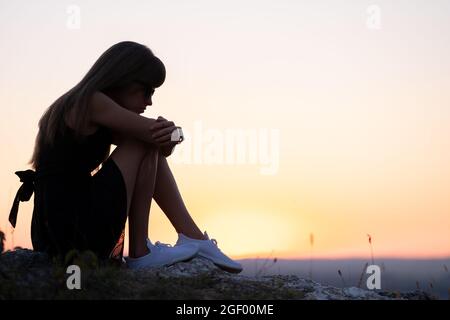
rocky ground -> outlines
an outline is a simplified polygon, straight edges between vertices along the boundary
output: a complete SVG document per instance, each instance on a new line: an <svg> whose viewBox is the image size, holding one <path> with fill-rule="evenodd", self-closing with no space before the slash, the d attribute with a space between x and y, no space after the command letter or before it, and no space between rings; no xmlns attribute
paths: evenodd
<svg viewBox="0 0 450 320"><path fill-rule="evenodd" d="M394 292L370 291L354 287L338 288L322 285L313 281L293 276L273 276L249 277L226 273L207 260L196 258L188 262L180 263L165 268L134 271L121 266L100 265L94 256L88 253L80 254L75 253L64 263L49 259L45 254L22 249L3 253L0 257L0 300L5 299L303 299L308 300L327 299L350 300L371 299L381 300L392 299L435 299L428 294L420 291L410 292ZM65 265L78 264L81 270L81 290L68 290L66 283L68 276Z"/></svg>

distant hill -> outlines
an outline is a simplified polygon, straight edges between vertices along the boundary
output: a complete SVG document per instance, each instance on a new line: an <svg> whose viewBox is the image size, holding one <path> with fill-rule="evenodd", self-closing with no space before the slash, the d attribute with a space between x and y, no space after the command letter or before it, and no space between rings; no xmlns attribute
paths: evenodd
<svg viewBox="0 0 450 320"><path fill-rule="evenodd" d="M355 286L361 285L363 289L368 275L365 272L365 265L371 261L364 259L314 259L311 264L311 260L293 260L277 259L275 264L273 260L255 259L240 260L244 268L243 274L248 276L261 275L272 275L276 274L287 275L294 275L309 279L311 274L313 280L324 284L338 287ZM445 259L403 259L381 258L374 260L375 264L379 265L381 270L381 289L391 291L412 291L417 289L428 292L431 295L437 296L441 299L450 299L450 257ZM341 275L337 272L340 271Z"/></svg>

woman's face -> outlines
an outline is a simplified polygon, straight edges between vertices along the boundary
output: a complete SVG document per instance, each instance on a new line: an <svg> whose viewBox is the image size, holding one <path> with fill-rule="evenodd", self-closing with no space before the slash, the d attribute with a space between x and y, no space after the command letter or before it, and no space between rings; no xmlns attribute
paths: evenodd
<svg viewBox="0 0 450 320"><path fill-rule="evenodd" d="M111 98L123 107L135 113L140 114L144 112L147 106L152 106L152 96L155 90L154 88L148 88L141 84L137 83L133 83L128 86L119 90L108 93Z"/></svg>

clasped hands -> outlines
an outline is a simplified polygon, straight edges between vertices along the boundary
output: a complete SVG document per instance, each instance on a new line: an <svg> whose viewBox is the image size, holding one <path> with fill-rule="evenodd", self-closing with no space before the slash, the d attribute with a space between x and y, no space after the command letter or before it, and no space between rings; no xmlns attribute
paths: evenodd
<svg viewBox="0 0 450 320"><path fill-rule="evenodd" d="M155 143L159 148L162 154L167 157L172 153L176 145L180 143L183 139L183 137L176 141L172 141L171 137L173 132L179 128L173 122L168 120L161 116L156 119L156 122L152 125L150 129L152 138L155 142Z"/></svg>

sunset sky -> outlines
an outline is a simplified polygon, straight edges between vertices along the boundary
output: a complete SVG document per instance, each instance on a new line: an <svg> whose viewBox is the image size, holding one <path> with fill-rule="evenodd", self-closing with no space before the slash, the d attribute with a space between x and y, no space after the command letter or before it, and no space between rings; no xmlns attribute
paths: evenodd
<svg viewBox="0 0 450 320"><path fill-rule="evenodd" d="M79 82L101 53L117 42L129 40L147 45L166 64L167 80L155 93L153 104L143 115L152 118L161 115L183 127L188 137L168 159L188 208L201 229L217 240L220 248L233 257L263 257L272 254L277 257L302 258L311 256L310 233L314 234L313 257L365 257L371 254L367 234L372 235L374 255L396 257L449 257L450 251L450 0L400 0L392 1L330 0L308 1L285 0L171 1L0 1L0 229L6 232L8 250L14 246L31 247L30 228L33 200L21 203L17 226L13 234L8 221L9 210L20 183L14 171L28 169L40 116L52 102ZM174 243L177 234L154 201L151 208L150 234L151 240ZM233 134L244 138L233 144Z"/></svg>

